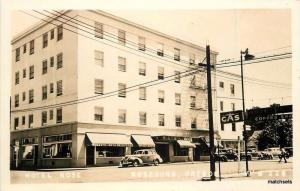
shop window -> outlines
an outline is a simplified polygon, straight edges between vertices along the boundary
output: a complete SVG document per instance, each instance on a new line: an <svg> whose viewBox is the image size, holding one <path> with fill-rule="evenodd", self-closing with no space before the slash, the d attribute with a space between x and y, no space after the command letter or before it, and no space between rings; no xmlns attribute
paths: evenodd
<svg viewBox="0 0 300 191"><path fill-rule="evenodd" d="M70 142L66 143L51 143L43 144L43 158L72 158L72 143Z"/></svg>
<svg viewBox="0 0 300 191"><path fill-rule="evenodd" d="M96 149L97 157L120 157L125 156L125 147L121 147L107 146L97 146Z"/></svg>
<svg viewBox="0 0 300 191"><path fill-rule="evenodd" d="M174 145L174 156L188 156L188 154L189 148L181 148L178 143L174 143L173 147Z"/></svg>
<svg viewBox="0 0 300 191"><path fill-rule="evenodd" d="M32 160L33 158L33 153L34 149L33 145L24 145L26 146L22 146L23 153L22 156L22 160Z"/></svg>

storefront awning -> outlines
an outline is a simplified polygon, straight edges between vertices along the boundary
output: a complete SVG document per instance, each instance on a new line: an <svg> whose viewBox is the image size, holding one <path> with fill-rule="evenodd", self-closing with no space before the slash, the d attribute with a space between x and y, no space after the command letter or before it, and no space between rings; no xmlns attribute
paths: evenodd
<svg viewBox="0 0 300 191"><path fill-rule="evenodd" d="M110 134L92 133L86 133L88 139L87 141L87 145L98 146L121 146L123 147L128 146L132 146L132 145L129 138L125 135L121 134Z"/></svg>
<svg viewBox="0 0 300 191"><path fill-rule="evenodd" d="M132 137L139 147L145 147L154 148L155 146L155 144L151 137L152 136L146 135L132 135Z"/></svg>
<svg viewBox="0 0 300 191"><path fill-rule="evenodd" d="M181 140L177 140L177 142L180 146L182 148L191 148L191 147L195 148L197 146L195 144L190 142L191 141Z"/></svg>

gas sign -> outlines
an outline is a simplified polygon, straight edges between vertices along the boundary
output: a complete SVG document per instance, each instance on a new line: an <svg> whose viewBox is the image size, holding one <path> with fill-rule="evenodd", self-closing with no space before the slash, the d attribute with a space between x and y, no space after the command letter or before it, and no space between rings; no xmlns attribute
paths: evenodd
<svg viewBox="0 0 300 191"><path fill-rule="evenodd" d="M243 111L241 110L236 110L238 111L233 111L220 113L220 118L221 124L232 123L240 122L243 121Z"/></svg>

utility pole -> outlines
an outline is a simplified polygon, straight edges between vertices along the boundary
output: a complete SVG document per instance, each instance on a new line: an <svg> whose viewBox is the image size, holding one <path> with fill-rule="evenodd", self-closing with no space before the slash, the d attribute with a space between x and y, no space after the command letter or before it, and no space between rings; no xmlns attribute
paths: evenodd
<svg viewBox="0 0 300 191"><path fill-rule="evenodd" d="M210 178L211 180L215 180L215 162L214 153L215 149L214 142L214 136L213 117L212 98L211 78L211 74L210 55L210 47L208 44L206 47L206 57L207 65L206 63L207 69L207 78L208 104L208 111L209 127L209 131L210 157Z"/></svg>

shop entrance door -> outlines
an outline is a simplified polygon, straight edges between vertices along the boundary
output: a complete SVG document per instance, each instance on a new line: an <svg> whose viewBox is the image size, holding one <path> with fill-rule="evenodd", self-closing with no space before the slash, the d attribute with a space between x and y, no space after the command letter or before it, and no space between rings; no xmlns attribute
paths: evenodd
<svg viewBox="0 0 300 191"><path fill-rule="evenodd" d="M166 162L170 162L169 153L169 144L167 143L156 143L155 145L155 149L158 154L160 155L163 160L164 164Z"/></svg>
<svg viewBox="0 0 300 191"><path fill-rule="evenodd" d="M86 164L87 166L92 165L94 165L94 147L92 146L87 146L86 149Z"/></svg>

